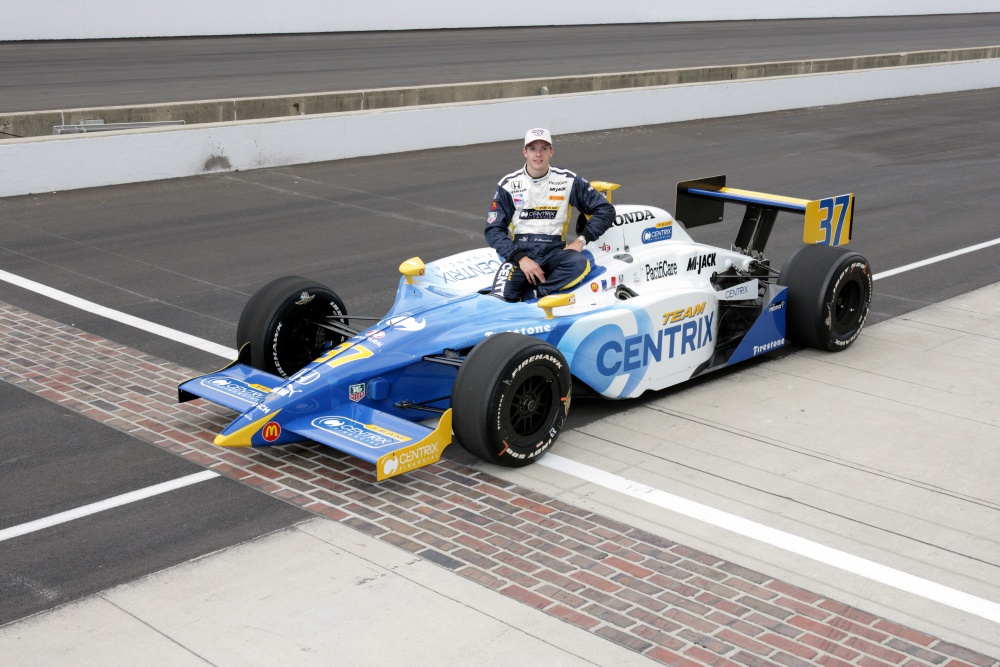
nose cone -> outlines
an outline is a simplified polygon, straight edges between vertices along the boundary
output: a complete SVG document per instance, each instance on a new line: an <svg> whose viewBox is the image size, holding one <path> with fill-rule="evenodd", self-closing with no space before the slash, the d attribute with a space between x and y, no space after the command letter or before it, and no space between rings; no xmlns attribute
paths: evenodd
<svg viewBox="0 0 1000 667"><path fill-rule="evenodd" d="M216 446L233 448L238 447L247 447L278 444L283 434L280 424L274 420L280 410L248 424L245 416L240 416L213 440Z"/></svg>

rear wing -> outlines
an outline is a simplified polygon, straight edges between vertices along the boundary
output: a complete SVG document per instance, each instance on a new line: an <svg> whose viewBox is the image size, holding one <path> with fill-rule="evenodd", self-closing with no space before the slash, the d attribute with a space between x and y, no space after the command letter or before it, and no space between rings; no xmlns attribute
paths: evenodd
<svg viewBox="0 0 1000 667"><path fill-rule="evenodd" d="M804 243L837 246L846 245L851 239L855 195L847 194L815 200L808 200L737 189L726 187L726 176L719 176L678 182L674 217L689 228L722 222L725 202L746 206L743 222L733 248L749 254L763 250L778 212L783 211L805 215L803 238Z"/></svg>

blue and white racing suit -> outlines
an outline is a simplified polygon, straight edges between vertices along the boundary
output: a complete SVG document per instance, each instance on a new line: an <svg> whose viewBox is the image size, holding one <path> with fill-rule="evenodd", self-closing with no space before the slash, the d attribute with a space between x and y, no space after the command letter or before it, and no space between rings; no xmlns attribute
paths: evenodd
<svg viewBox="0 0 1000 667"><path fill-rule="evenodd" d="M518 267L520 257L528 256L539 264L546 277L545 281L535 286L536 295L540 297L576 285L590 270L589 260L583 253L565 249L565 239L569 223L569 211L571 206L591 216L581 234L587 243L596 240L614 223L614 207L583 178L568 170L551 167L546 175L536 179L529 176L524 168L507 175L500 181L487 217L485 236L488 243L504 261L494 278L493 294L510 301L520 300L530 286L527 277Z"/></svg>

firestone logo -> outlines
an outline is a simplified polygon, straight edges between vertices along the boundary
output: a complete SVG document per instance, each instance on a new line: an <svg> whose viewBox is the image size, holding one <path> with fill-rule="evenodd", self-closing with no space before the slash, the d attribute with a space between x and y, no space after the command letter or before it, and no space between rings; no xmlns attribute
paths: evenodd
<svg viewBox="0 0 1000 667"><path fill-rule="evenodd" d="M786 342L784 338L782 338L757 346L758 345L753 346L753 355L756 356L784 346Z"/></svg>

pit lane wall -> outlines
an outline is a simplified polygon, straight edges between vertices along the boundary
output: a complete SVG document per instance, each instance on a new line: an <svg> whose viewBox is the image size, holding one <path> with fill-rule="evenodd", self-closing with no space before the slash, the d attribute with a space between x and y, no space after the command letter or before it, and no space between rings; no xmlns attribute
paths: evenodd
<svg viewBox="0 0 1000 667"><path fill-rule="evenodd" d="M215 172L253 169L497 141L511 141L511 151L517 151L526 127L544 126L559 134L601 130L900 97L1000 87L1000 58L942 64L643 88L401 108L265 120L203 124L182 129L135 130L8 140L0 143L0 197L172 178Z"/></svg>
<svg viewBox="0 0 1000 667"><path fill-rule="evenodd" d="M839 17L974 13L998 11L996 0L758 0L702 0L698 2L679 2L675 0L577 0L571 4L544 2L527 5L478 1L458 3L453 0L370 0L362 3L339 0L173 0L169 2L126 0L4 0L0 14L0 40L44 40L369 31L456 28L481 28L524 25L560 25Z"/></svg>

